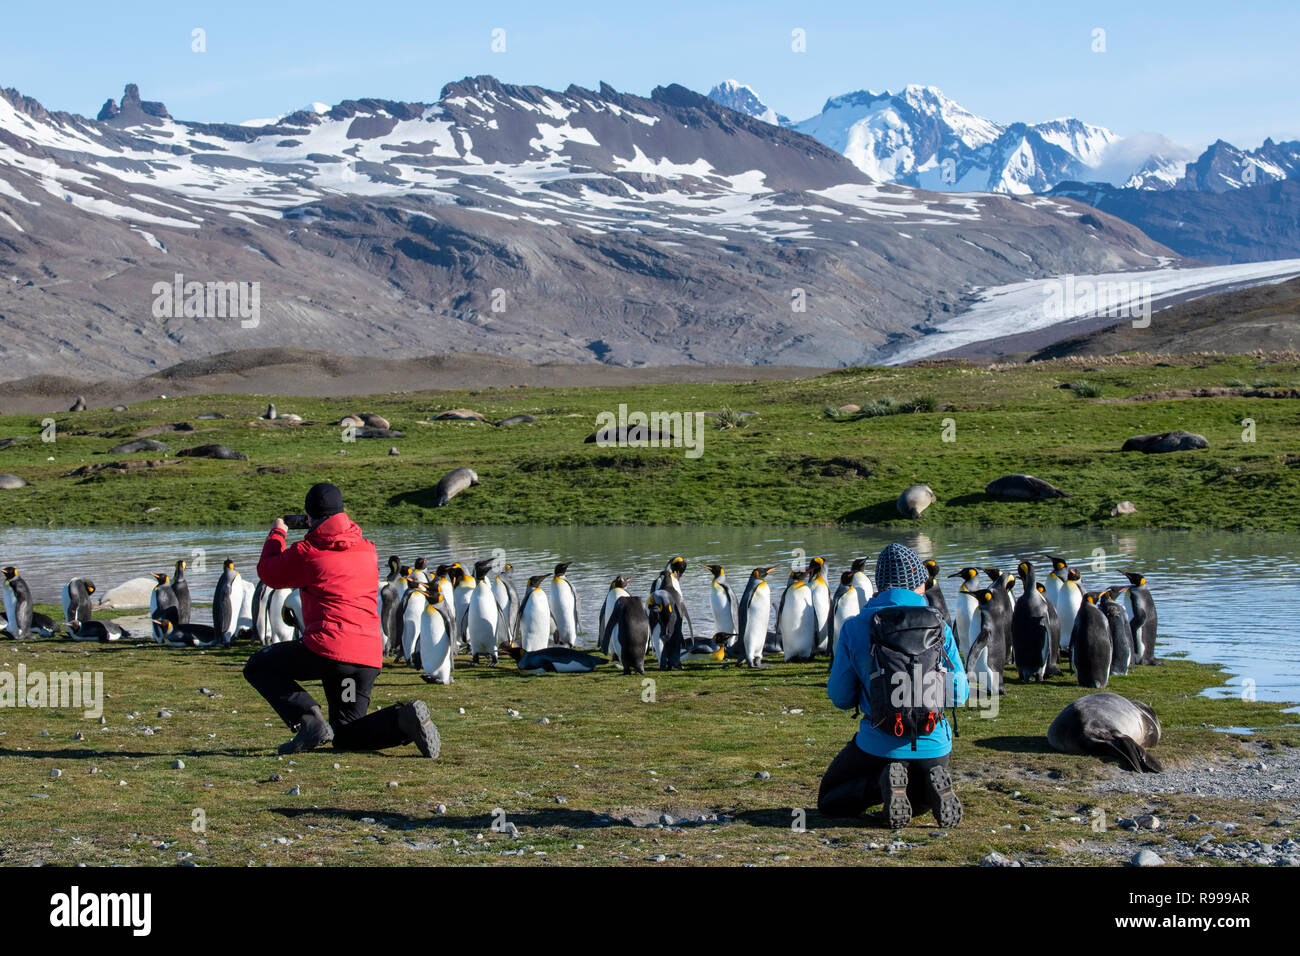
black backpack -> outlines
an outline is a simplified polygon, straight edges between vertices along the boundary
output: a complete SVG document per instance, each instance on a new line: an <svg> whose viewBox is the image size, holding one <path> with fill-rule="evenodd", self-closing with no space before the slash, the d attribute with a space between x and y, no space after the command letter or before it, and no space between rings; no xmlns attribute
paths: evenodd
<svg viewBox="0 0 1300 956"><path fill-rule="evenodd" d="M867 685L868 720L871 725L894 737L910 739L913 751L920 735L930 733L942 719L949 688L948 667L944 651L944 621L934 608L927 606L896 606L880 609L871 617L869 650L872 666Z"/></svg>

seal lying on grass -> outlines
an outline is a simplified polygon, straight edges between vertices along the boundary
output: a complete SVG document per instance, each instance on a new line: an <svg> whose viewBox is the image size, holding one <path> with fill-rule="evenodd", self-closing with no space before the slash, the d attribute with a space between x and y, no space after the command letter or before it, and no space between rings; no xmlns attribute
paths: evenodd
<svg viewBox="0 0 1300 956"><path fill-rule="evenodd" d="M1116 693L1102 692L1081 697L1063 709L1050 726L1047 734L1049 745L1062 753L1085 754L1116 758L1125 769L1141 772L1162 772L1162 766L1156 758L1147 753L1145 748L1155 746L1161 738L1161 723L1151 707L1143 703L1130 701Z"/></svg>

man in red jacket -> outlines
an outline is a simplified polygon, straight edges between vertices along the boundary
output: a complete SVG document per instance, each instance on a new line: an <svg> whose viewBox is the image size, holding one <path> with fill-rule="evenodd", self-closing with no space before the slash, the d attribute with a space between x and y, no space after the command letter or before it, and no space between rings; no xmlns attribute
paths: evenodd
<svg viewBox="0 0 1300 956"><path fill-rule="evenodd" d="M318 483L309 490L305 504L309 530L303 541L287 547L287 524L280 518L273 523L257 567L258 578L269 588L299 588L303 618L302 640L270 645L250 656L243 673L248 681L267 700L296 735L278 749L281 754L297 753L331 743L340 750L376 750L414 741L424 757L437 758L441 742L426 705L421 699L391 706L367 715L372 687L382 665L382 643L378 610L376 549L344 511L340 489L329 483ZM298 680L322 680L331 718L326 722L316 701L298 684Z"/></svg>

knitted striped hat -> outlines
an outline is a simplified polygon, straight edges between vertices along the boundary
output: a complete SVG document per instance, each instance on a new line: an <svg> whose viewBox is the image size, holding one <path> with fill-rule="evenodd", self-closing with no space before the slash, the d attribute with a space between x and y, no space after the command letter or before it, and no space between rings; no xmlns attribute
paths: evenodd
<svg viewBox="0 0 1300 956"><path fill-rule="evenodd" d="M875 583L877 590L884 590L894 588L913 590L926 584L928 576L922 560L915 551L899 543L890 543L879 555L876 566Z"/></svg>

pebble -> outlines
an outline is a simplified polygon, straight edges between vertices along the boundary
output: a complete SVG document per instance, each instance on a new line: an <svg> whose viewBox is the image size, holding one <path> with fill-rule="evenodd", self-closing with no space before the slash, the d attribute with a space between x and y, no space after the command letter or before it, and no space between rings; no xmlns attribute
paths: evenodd
<svg viewBox="0 0 1300 956"><path fill-rule="evenodd" d="M677 789L671 785L665 787L665 793L676 793Z"/></svg>
<svg viewBox="0 0 1300 956"><path fill-rule="evenodd" d="M1189 824L1193 824L1201 822L1201 818L1195 813L1190 813L1185 821Z"/></svg>
<svg viewBox="0 0 1300 956"><path fill-rule="evenodd" d="M652 858L653 862L661 863L666 861L667 857L663 854L658 854Z"/></svg>
<svg viewBox="0 0 1300 956"><path fill-rule="evenodd" d="M991 867L1014 867L1022 865L1020 861L1011 859L1000 853L995 851L989 853L980 860L980 866Z"/></svg>
<svg viewBox="0 0 1300 956"><path fill-rule="evenodd" d="M184 761L178 758L171 765L173 769L185 769Z"/></svg>
<svg viewBox="0 0 1300 956"><path fill-rule="evenodd" d="M769 771L764 770L756 772L753 778L758 779L770 779L771 775Z"/></svg>
<svg viewBox="0 0 1300 956"><path fill-rule="evenodd" d="M1134 821L1138 827L1148 830L1160 830L1163 824L1159 817L1149 814L1146 814L1135 817Z"/></svg>
<svg viewBox="0 0 1300 956"><path fill-rule="evenodd" d="M1157 854L1153 851L1148 849L1142 849L1131 858L1130 865L1138 867L1159 866L1164 864L1164 860Z"/></svg>

